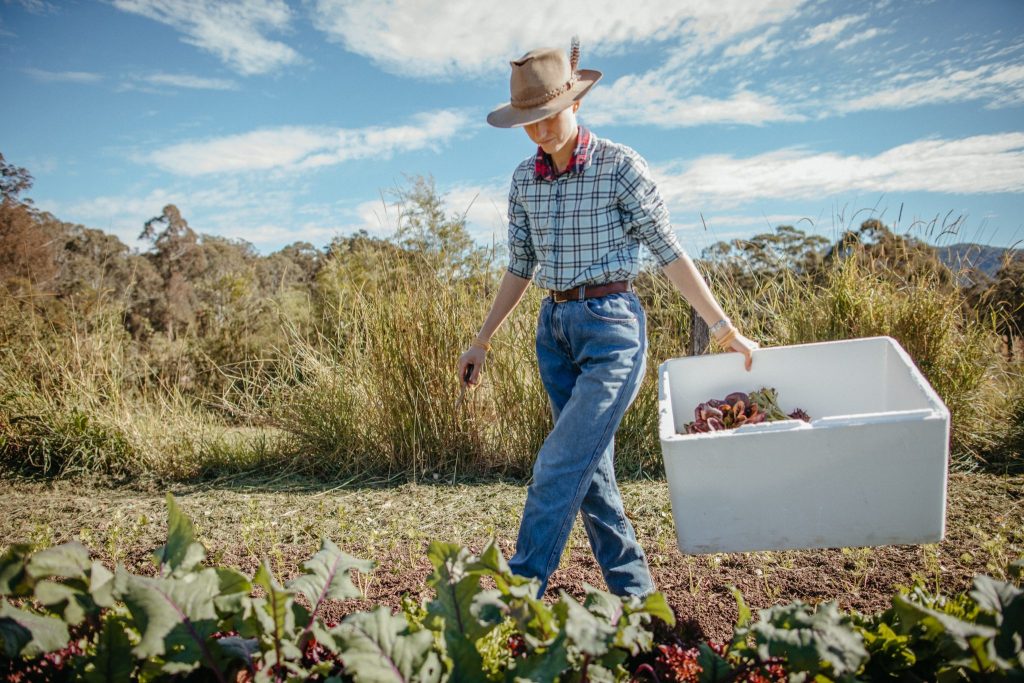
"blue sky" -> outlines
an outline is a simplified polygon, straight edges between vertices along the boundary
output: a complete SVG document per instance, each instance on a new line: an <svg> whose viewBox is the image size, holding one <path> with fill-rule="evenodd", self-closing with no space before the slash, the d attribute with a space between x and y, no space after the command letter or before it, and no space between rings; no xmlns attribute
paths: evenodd
<svg viewBox="0 0 1024 683"><path fill-rule="evenodd" d="M452 211L465 212L480 242L505 241L504 210L510 171L534 150L523 131L489 128L484 115L508 99L508 61L535 46L568 46L574 32L582 38L582 66L605 74L583 103L580 120L597 134L633 147L647 158L660 184L681 240L693 255L715 240L749 236L785 222L828 237L873 215L939 245L965 240L1006 247L1024 238L1024 3L1017 1L922 1L726 0L623 2L352 0L283 1L147 0L64 2L2 0L0 7L0 73L5 101L0 110L0 153L35 176L34 201L60 218L113 232L132 246L145 221L173 202L199 232L246 239L265 253L301 239L322 247L335 235L361 230L391 235L399 211L390 192L410 175L432 174Z"/></svg>

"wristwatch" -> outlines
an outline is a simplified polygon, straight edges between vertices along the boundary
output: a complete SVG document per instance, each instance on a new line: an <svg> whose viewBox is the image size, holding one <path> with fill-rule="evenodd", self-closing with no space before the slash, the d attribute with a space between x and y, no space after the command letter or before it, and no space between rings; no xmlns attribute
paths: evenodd
<svg viewBox="0 0 1024 683"><path fill-rule="evenodd" d="M715 336L716 332L731 325L731 321L727 318L723 318L715 323L709 327L709 334L713 337Z"/></svg>

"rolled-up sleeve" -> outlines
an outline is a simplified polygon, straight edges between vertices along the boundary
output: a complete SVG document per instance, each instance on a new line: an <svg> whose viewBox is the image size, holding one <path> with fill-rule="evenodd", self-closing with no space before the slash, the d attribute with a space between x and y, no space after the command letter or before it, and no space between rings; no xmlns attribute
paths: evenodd
<svg viewBox="0 0 1024 683"><path fill-rule="evenodd" d="M617 189L619 205L627 230L649 249L660 267L664 266L681 257L685 254L671 225L667 208L644 160L639 155L625 154L619 166L617 177Z"/></svg>
<svg viewBox="0 0 1024 683"><path fill-rule="evenodd" d="M526 279L531 279L538 265L530 234L528 215L519 199L518 185L513 176L509 196L508 216L509 226L508 236L509 256L508 272Z"/></svg>

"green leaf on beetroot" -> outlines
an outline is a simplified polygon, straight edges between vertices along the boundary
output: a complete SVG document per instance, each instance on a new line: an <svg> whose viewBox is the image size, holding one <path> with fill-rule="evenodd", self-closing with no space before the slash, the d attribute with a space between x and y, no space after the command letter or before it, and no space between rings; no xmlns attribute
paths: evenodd
<svg viewBox="0 0 1024 683"><path fill-rule="evenodd" d="M66 624L60 619L41 615L17 608L2 600L0 604L0 645L5 656L12 659L20 656L29 658L63 648L68 642L70 638Z"/></svg>
<svg viewBox="0 0 1024 683"><path fill-rule="evenodd" d="M812 613L802 601L797 600L790 604L761 610L761 620L748 630L755 636L758 655L763 659L774 657L784 657L798 671L806 671L812 675L823 674L833 676L842 676L855 673L868 657L860 635L849 626L835 603L830 602L819 605Z"/></svg>
<svg viewBox="0 0 1024 683"><path fill-rule="evenodd" d="M277 583L266 559L264 559L259 566L253 580L253 584L262 588L266 595L261 612L270 620L265 623L273 631L281 633L291 633L295 631L294 613L291 607L294 597L294 592L286 589Z"/></svg>
<svg viewBox="0 0 1024 683"><path fill-rule="evenodd" d="M355 558L343 552L329 539L323 538L320 550L313 557L302 564L305 574L285 584L288 588L305 596L309 600L313 614L325 599L342 600L363 597L351 578L351 572L355 570L366 573L370 572L374 566L373 562Z"/></svg>
<svg viewBox="0 0 1024 683"><path fill-rule="evenodd" d="M52 577L83 578L90 567L89 552L84 546L77 542L70 542L42 550L32 555L27 564L26 571L34 579L39 579Z"/></svg>
<svg viewBox="0 0 1024 683"><path fill-rule="evenodd" d="M476 641L499 623L491 620L481 622L477 617L481 606L473 603L480 590L480 575L472 570L476 560L467 549L451 544L432 542L428 549L428 555L435 569L427 581L436 590L436 597L428 605L429 625L442 633L446 648L446 654L451 662L453 680L468 680L483 669L483 660L476 646Z"/></svg>
<svg viewBox="0 0 1024 683"><path fill-rule="evenodd" d="M31 544L17 543L10 546L0 557L0 596L26 597L31 595L34 583L27 571L27 565L31 555L33 546Z"/></svg>
<svg viewBox="0 0 1024 683"><path fill-rule="evenodd" d="M172 495L168 493L166 497L168 512L168 534L167 543L156 550L153 557L165 573L173 573L177 574L190 571L205 558L205 548L195 541L195 535L194 526L190 519L181 511Z"/></svg>
<svg viewBox="0 0 1024 683"><path fill-rule="evenodd" d="M733 670L728 661L719 655L705 642L701 642L697 647L699 652L696 662L701 668L700 681L709 681L713 682L729 680Z"/></svg>
<svg viewBox="0 0 1024 683"><path fill-rule="evenodd" d="M65 583L48 580L38 581L35 588L35 599L51 611L56 611L62 607L63 619L70 625L80 624L94 607L91 599L85 591L82 580L78 580L79 586L75 585L71 582Z"/></svg>
<svg viewBox="0 0 1024 683"><path fill-rule="evenodd" d="M219 588L217 573L211 569L189 573L179 577L152 578L132 576L119 567L117 579L121 598L131 613L140 635L140 641L133 649L133 653L140 658L160 657L165 662L161 670L171 673L186 673L203 664L216 669L216 661L207 641L217 630L217 614L213 604Z"/></svg>
<svg viewBox="0 0 1024 683"><path fill-rule="evenodd" d="M89 575L89 591L92 598L96 605L103 608L108 608L113 607L116 601L113 594L114 584L114 574L108 570L98 561L93 560Z"/></svg>
<svg viewBox="0 0 1024 683"><path fill-rule="evenodd" d="M104 619L102 627L97 638L95 654L91 657L84 674L85 683L127 683L132 680L135 667L135 659L132 652L132 647L127 632L131 622L124 615L109 615Z"/></svg>
<svg viewBox="0 0 1024 683"><path fill-rule="evenodd" d="M406 619L400 615L392 615L389 609L382 606L371 612L357 613L348 616L332 632L341 647L340 655L345 663L346 672L357 683L432 683L441 679L442 671L441 662L433 648L434 639L432 630L424 630L410 633Z"/></svg>
<svg viewBox="0 0 1024 683"><path fill-rule="evenodd" d="M569 666L568 643L566 634L562 632L543 648L529 652L525 659L515 659L506 671L505 679L506 683L546 683L557 680L561 673Z"/></svg>
<svg viewBox="0 0 1024 683"><path fill-rule="evenodd" d="M615 638L616 628L605 618L600 618L575 600L565 592L561 590L559 602L554 606L554 612L562 624L569 643L583 654L598 657L607 652L611 642Z"/></svg>
<svg viewBox="0 0 1024 683"><path fill-rule="evenodd" d="M214 600L215 607L220 615L225 616L231 614L236 614L244 611L245 604L249 599L253 586L249 579L239 571L225 567L215 567L218 580L218 594Z"/></svg>
<svg viewBox="0 0 1024 683"><path fill-rule="evenodd" d="M647 596L643 601L640 609L646 613L653 617L659 618L669 626L674 626L676 622L674 613L668 603L664 593L657 591Z"/></svg>

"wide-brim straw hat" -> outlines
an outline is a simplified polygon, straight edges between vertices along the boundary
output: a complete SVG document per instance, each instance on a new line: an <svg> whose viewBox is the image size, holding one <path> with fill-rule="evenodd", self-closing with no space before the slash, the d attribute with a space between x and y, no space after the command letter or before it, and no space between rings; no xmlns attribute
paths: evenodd
<svg viewBox="0 0 1024 683"><path fill-rule="evenodd" d="M487 114L487 122L493 126L503 128L524 126L544 119L563 110L582 98L602 76L600 71L577 68L579 56L579 43L574 39L571 50L572 55L568 57L563 50L556 48L541 48L530 51L518 59L511 61L512 71L510 82L511 101Z"/></svg>

